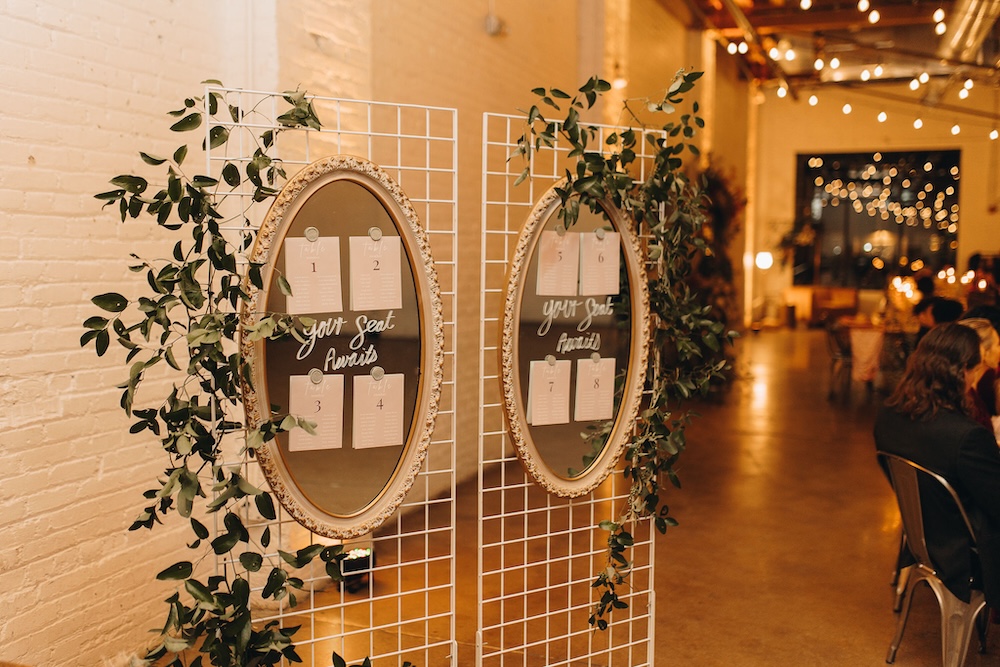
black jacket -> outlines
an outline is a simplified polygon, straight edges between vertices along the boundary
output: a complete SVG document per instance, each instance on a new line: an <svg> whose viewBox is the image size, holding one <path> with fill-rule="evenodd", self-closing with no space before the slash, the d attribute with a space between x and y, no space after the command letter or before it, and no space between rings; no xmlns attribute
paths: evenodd
<svg viewBox="0 0 1000 667"><path fill-rule="evenodd" d="M971 551L967 532L947 493L937 485L920 486L928 551L945 585L960 599L969 601L970 580L979 577L988 602L992 606L1000 606L1000 450L992 433L970 417L951 411L941 411L928 421L915 421L883 407L875 423L874 435L877 449L904 457L944 477L954 487L968 514L978 541L980 567Z"/></svg>

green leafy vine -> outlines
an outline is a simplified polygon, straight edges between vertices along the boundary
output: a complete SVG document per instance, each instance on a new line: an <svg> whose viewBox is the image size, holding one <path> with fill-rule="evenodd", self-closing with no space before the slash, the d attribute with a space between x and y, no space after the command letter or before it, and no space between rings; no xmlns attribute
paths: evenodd
<svg viewBox="0 0 1000 667"><path fill-rule="evenodd" d="M341 581L341 562L347 555L341 546L310 545L293 553L277 550L277 556L269 555L270 527L253 536L242 520L253 508L268 521L277 518L271 493L252 484L237 465L227 465L222 446L234 435L244 435L241 456L251 457L278 433L298 426L312 432L314 425L292 415L274 414L260 426L247 425L230 414L242 402L242 382L250 382L249 361L241 356L237 342L240 335L256 340L301 335L288 314L267 314L250 330L240 330L238 306L249 299L249 287L263 288L262 265L241 260L256 236L246 217L252 206L267 206L287 177L281 160L271 155L277 133L286 130L318 130L322 127L308 96L299 90L282 94L290 108L276 119L281 128L255 135L251 155L228 159L220 170L221 179L187 171L191 141L181 145L167 158L140 151L144 164L162 169L157 186L141 175L126 174L110 179L114 189L94 195L108 206L116 206L122 222L148 215L161 227L180 235L168 259L143 259L135 255L131 270L145 275L148 291L133 300L113 291L93 297L92 302L105 313L87 318L80 346L93 345L98 356L104 356L113 341L124 349L129 378L121 385L120 407L133 419L131 434L148 430L158 437L167 461L163 474L144 494L147 503L128 530L151 529L173 513L188 521L195 538L188 546L197 556L171 564L156 575L157 579L184 582L166 601L168 609L157 643L146 653L146 660L167 660L166 667L254 667L301 661L292 640L298 627L281 627L276 620L260 626L252 622L250 574L267 573L261 596L296 604L295 592L305 586L292 572L319 558L332 580ZM219 91L185 99L182 107L170 113L173 133L191 133L214 120L199 147L202 151L220 148L230 139L230 130L258 112L229 104ZM169 367L172 384L166 398L142 403L138 391L149 370L162 363ZM214 556L224 563L221 573L198 579L199 565ZM222 517L215 538L198 518L200 511ZM236 214L223 215L228 199L237 201ZM290 295L290 285L281 276L278 287ZM334 653L334 666L346 667L345 661Z"/></svg>
<svg viewBox="0 0 1000 667"><path fill-rule="evenodd" d="M627 101L622 112L628 117L628 128L608 135L601 145L599 127L581 122L580 113L593 107L611 85L594 76L573 95L558 89L535 88L532 92L542 99L526 113L526 126L513 157L522 156L526 165L515 183L530 178L532 162L540 151L569 144L568 158L574 160L557 189L562 205L559 214L568 228L577 221L581 205L600 213L602 202L609 201L626 215L645 244L647 255L653 266L648 278L652 319L651 344L645 401L625 450L623 474L630 486L629 496L616 518L599 524L608 533L606 566L596 573L592 586L600 592L589 619L591 625L606 630L611 610L629 607L618 593L627 587L632 564L627 554L635 541L628 527L648 517L660 533L677 524L662 497L664 478L675 487L681 487L675 464L686 445L685 430L695 413L683 405L691 398L708 393L711 381L724 379L728 364L720 350L738 335L712 316L712 309L689 284L694 258L706 248L700 232L708 203L700 184L685 175L683 154L698 155L698 147L690 142L704 122L694 101L693 111L654 129L645 126ZM680 71L659 101L644 100L647 111L672 116L702 73ZM562 117L558 120L547 119L541 111L546 106ZM648 141L651 158L641 157L640 141ZM647 170L644 179L637 176L641 165Z"/></svg>

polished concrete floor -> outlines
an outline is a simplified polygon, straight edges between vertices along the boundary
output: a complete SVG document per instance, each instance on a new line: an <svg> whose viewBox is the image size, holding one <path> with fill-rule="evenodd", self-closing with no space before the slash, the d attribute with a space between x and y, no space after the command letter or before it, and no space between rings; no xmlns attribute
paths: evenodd
<svg viewBox="0 0 1000 667"><path fill-rule="evenodd" d="M889 584L900 532L898 514L889 486L875 463L871 429L881 395L856 382L843 400L828 401L829 363L822 331L766 330L738 342L737 379L721 402L700 407L702 415L691 428L680 471L683 489L673 494L669 505L681 524L657 543L656 576L657 612L655 665L659 667L770 666L850 666L882 664L898 618L892 611L893 590ZM914 597L913 610L895 664L904 667L941 665L939 618L932 592L923 585ZM1000 665L1000 641L995 626L984 656L972 647L966 665Z"/></svg>

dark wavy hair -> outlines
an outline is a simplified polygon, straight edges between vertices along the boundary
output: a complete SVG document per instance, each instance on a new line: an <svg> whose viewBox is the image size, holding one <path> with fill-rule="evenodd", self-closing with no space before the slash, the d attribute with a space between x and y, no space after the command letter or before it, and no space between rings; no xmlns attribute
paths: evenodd
<svg viewBox="0 0 1000 667"><path fill-rule="evenodd" d="M979 336L971 328L955 323L945 323L933 327L921 340L909 358L902 379L885 403L900 413L914 420L927 420L944 408L969 415L968 395L966 390L965 373L981 362Z"/></svg>

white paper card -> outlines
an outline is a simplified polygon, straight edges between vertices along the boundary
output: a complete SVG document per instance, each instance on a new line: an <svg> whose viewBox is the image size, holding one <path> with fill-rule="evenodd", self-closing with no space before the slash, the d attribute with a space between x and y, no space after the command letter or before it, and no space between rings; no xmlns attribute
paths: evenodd
<svg viewBox="0 0 1000 667"><path fill-rule="evenodd" d="M399 236L383 236L377 241L367 236L353 237L349 238L350 246L350 267L351 287L350 298L351 310L358 311L398 309L402 308L401 257L401 242Z"/></svg>
<svg viewBox="0 0 1000 667"><path fill-rule="evenodd" d="M316 435L312 435L301 428L293 428L288 433L289 451L302 451L328 449L340 449L343 445L344 385L344 375L323 375L322 383L313 383L308 375L292 375L289 379L289 413L316 423Z"/></svg>
<svg viewBox="0 0 1000 667"><path fill-rule="evenodd" d="M536 294L540 296L577 296L578 285L580 240L580 234L567 232L561 235L553 231L543 231L540 237L537 250L538 258L538 266L536 286Z"/></svg>
<svg viewBox="0 0 1000 667"><path fill-rule="evenodd" d="M404 374L385 374L382 379L377 381L369 375L355 376L353 380L354 399L353 416L353 448L358 449L386 446L403 445L403 412Z"/></svg>
<svg viewBox="0 0 1000 667"><path fill-rule="evenodd" d="M343 312L340 248L340 237L321 237L313 241L298 237L289 237L284 240L284 274L292 289L293 295L286 298L286 306L288 314L322 313Z"/></svg>
<svg viewBox="0 0 1000 667"><path fill-rule="evenodd" d="M615 358L602 358L596 361L589 358L577 359L577 370L574 415L574 421L610 420L613 416L614 398Z"/></svg>
<svg viewBox="0 0 1000 667"><path fill-rule="evenodd" d="M528 423L536 426L569 423L570 419L570 390L571 360L558 360L551 364L547 361L530 361L527 418Z"/></svg>
<svg viewBox="0 0 1000 667"><path fill-rule="evenodd" d="M581 234L580 249L580 295L588 296L595 295L617 295L620 291L620 235L616 232L605 232L603 240L593 233Z"/></svg>

